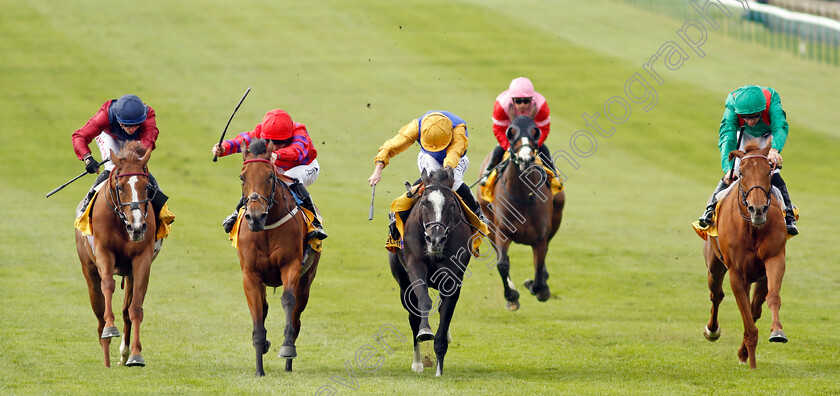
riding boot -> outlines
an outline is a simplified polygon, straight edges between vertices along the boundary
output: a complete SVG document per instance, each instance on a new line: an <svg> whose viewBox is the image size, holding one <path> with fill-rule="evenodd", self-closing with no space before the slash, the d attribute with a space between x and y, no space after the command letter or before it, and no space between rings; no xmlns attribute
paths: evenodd
<svg viewBox="0 0 840 396"><path fill-rule="evenodd" d="M779 173L774 173L771 179L771 184L780 190L785 208L785 221L788 234L793 235L797 235L799 232L797 227L792 205L786 185Z"/></svg>
<svg viewBox="0 0 840 396"><path fill-rule="evenodd" d="M167 201L169 197L163 192L153 175L150 172L149 175L150 181L155 189L151 203L156 214L159 214L163 206Z"/></svg>
<svg viewBox="0 0 840 396"><path fill-rule="evenodd" d="M480 181L480 185L483 186L485 185L491 172L499 163L504 153L504 149L498 145L493 149L491 157L485 170L481 177Z"/></svg>
<svg viewBox="0 0 840 396"><path fill-rule="evenodd" d="M713 215L718 201L717 196L718 193L728 187L728 184L722 178L717 185L710 199L710 202L707 206L704 213L698 220L701 227L707 227L713 224Z"/></svg>
<svg viewBox="0 0 840 396"><path fill-rule="evenodd" d="M108 178L110 174L110 170L103 170L97 177L94 182L89 191L83 199L81 206L82 211L86 210L88 205L95 194L97 186Z"/></svg>
<svg viewBox="0 0 840 396"><path fill-rule="evenodd" d="M223 226L226 233L230 233L237 219L239 214L239 210L245 205L245 199L243 195L239 201L233 213L225 218L223 221Z"/></svg>
<svg viewBox="0 0 840 396"><path fill-rule="evenodd" d="M322 240L327 238L327 235L324 231L315 209L314 204L309 193L303 184L296 180L293 184L288 187L296 194L301 201L301 206L313 213L313 217L312 224L315 228L315 230L307 234L307 239L318 239Z"/></svg>
<svg viewBox="0 0 840 396"><path fill-rule="evenodd" d="M483 214L480 206L475 198L466 184L461 184L456 192L462 199L468 207L482 222L487 223L488 221Z"/></svg>

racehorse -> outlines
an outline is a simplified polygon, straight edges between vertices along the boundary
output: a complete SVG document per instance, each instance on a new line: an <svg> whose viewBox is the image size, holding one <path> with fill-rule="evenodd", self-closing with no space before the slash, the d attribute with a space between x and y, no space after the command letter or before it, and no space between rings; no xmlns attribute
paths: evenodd
<svg viewBox="0 0 840 396"><path fill-rule="evenodd" d="M749 357L750 369L756 368L755 350L758 339L758 330L755 323L761 315L762 305L766 298L772 317L770 342L788 342L778 316L781 302L779 293L785 268L786 229L783 208L771 190L771 178L774 168L767 157L771 147L770 142L760 149L757 143L749 143L743 151L737 150L730 152L729 159L740 158L740 176L736 186L732 187L729 194L719 203L717 218L717 237L709 236L704 244L703 250L708 272L708 284L712 303L711 316L704 331L704 336L710 341L716 341L720 336L721 332L717 318L719 305L724 296L722 285L725 274L729 271L730 284L744 324L743 342L738 351L739 361L744 365ZM756 286L751 302L749 294L753 282Z"/></svg>
<svg viewBox="0 0 840 396"><path fill-rule="evenodd" d="M473 230L465 218L464 210L457 195L452 189L455 180L452 169L444 168L428 174L423 170L421 177L425 190L406 220L403 239L404 245L399 253L389 253L389 262L392 274L400 287L401 302L409 314L409 322L414 338L414 357L411 369L417 373L424 371L420 355L420 342L434 340L434 349L437 361L436 376L442 376L444 360L450 339L449 328L455 307L460 295L460 287L471 256L469 244ZM429 323L429 316L435 308L441 315L436 335L432 333ZM440 299L437 307L433 308L428 286L438 290Z"/></svg>
<svg viewBox="0 0 840 396"><path fill-rule="evenodd" d="M561 191L553 196L550 188L546 182L547 175L541 165L535 162L538 155L537 142L541 133L531 117L517 116L507 129L506 136L509 142L509 162L496 180L493 192L494 202L490 203L479 196L479 202L484 213L490 222L491 237L497 252L497 268L502 280L507 308L512 311L519 309L519 293L509 275L510 261L507 253L511 242L532 246L535 273L534 280L525 280L525 287L542 302L550 299L550 290L547 284L548 274L545 263L549 243L561 224L563 210L565 203L565 192ZM489 153L479 169L485 169L490 157Z"/></svg>
<svg viewBox="0 0 840 396"><path fill-rule="evenodd" d="M141 351L139 332L143 317L143 304L148 284L151 264L158 254L155 249L156 215L151 203L155 189L151 182L147 167L151 152L139 142L129 142L117 155L111 150L110 157L115 166L100 191L91 209L92 242L77 228L75 234L76 248L88 287L90 302L98 321L97 333L103 350L105 367L110 367L109 349L111 338L121 336L114 323L115 319L112 307L112 299L115 289L114 275L122 276L125 295L123 307L124 335L119 350L122 357L118 365L135 366L146 366Z"/></svg>
<svg viewBox="0 0 840 396"><path fill-rule="evenodd" d="M249 227L238 227L238 250L243 278L243 286L253 322L252 339L256 354L256 376L265 376L262 355L268 352L271 344L266 338L265 320L268 312L268 304L266 298L266 286L273 287L283 286L281 304L285 312L286 321L283 344L280 348L279 357L287 359L285 371L292 372L292 360L297 356L295 343L301 327L300 317L308 302L311 285L314 279L321 253L311 251L304 264L307 224L304 213L300 210L290 190L275 170L274 166L269 159L274 149L273 144L262 139L255 139L243 154L244 160L240 176L245 204L244 218Z"/></svg>

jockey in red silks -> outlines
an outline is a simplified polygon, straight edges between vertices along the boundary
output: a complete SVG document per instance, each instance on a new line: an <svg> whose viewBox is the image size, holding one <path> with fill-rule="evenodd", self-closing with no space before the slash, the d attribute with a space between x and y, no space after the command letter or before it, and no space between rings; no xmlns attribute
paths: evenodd
<svg viewBox="0 0 840 396"><path fill-rule="evenodd" d="M781 193L785 209L785 221L788 234L795 235L799 234L792 205L786 185L780 174L780 168L783 161L780 153L785 145L788 136L789 126L786 120L786 114L782 107L779 95L773 88L750 85L745 85L730 93L726 98L724 114L720 124L719 135L719 146L721 158L721 167L724 174L715 189L704 213L698 220L700 227L706 227L713 224L713 216L718 199L717 194L726 188L738 177L739 159L729 161L729 153L734 150L743 150L748 142L758 139L760 144L765 144L768 139L772 138L772 147L767 157L774 165L775 169L771 178L771 185L776 187Z"/></svg>
<svg viewBox="0 0 840 396"><path fill-rule="evenodd" d="M309 193L306 188L316 182L320 169L316 159L317 153L304 124L293 121L286 111L279 109L268 111L260 124L256 125L252 131L241 133L234 138L213 146L212 153L220 157L240 152L249 145L252 139L259 138L272 141L275 148L271 160L278 172L295 180L286 183L302 202L300 205L314 214L312 224L316 229L307 235L307 239L326 239L327 235L324 231ZM235 211L222 222L226 233L230 233L237 218L239 209L244 205L244 200L240 199Z"/></svg>
<svg viewBox="0 0 840 396"><path fill-rule="evenodd" d="M550 132L550 113L548 105L543 95L535 91L532 83L528 78L519 77L512 80L508 90L504 91L498 95L495 101L492 115L493 125L493 132L499 144L494 149L490 160L481 178L481 184L484 185L491 171L499 164L505 151L509 150L509 143L506 136L507 130L512 120L518 116L523 115L531 117L541 132L537 143L539 150L540 156L544 164L554 169L550 150L543 144Z"/></svg>
<svg viewBox="0 0 840 396"><path fill-rule="evenodd" d="M156 125L155 112L152 108L146 105L135 95L125 95L117 99L107 100L92 118L81 128L72 134L72 142L76 156L85 163L85 168L88 173L99 173L99 166L104 164L105 170L98 175L87 195L82 202L81 209L83 212L97 190L97 186L106 180L114 166L113 162L104 162L110 159L110 151L118 153L128 141L139 141L150 150L154 150L159 131ZM153 176L149 174L150 180L156 189L152 202L155 212L159 211L168 198L162 191ZM97 162L92 155L88 145L95 140L98 145L102 162Z"/></svg>

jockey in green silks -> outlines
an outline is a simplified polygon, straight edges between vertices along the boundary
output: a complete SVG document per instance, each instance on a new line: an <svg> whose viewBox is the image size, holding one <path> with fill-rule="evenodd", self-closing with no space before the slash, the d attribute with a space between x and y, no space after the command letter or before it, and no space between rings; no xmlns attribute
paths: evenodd
<svg viewBox="0 0 840 396"><path fill-rule="evenodd" d="M724 175L715 189L703 215L698 220L702 227L711 226L717 200L717 194L729 186L737 177L739 158L729 162L729 152L738 149L742 150L748 142L759 138L759 144L763 144L772 137L772 146L768 158L777 168L781 168L783 160L780 154L785 144L789 129L785 112L782 108L779 94L773 88L750 85L745 85L729 94L725 102L725 109L719 131L719 146L721 157L721 165ZM798 231L792 205L786 185L780 174L780 169L775 169L771 178L771 184L781 191L785 208L785 219L787 231L790 235L797 235Z"/></svg>

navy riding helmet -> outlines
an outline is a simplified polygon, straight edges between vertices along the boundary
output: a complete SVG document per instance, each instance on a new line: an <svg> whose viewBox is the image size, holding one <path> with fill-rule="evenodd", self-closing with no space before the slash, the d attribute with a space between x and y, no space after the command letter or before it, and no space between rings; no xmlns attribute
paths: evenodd
<svg viewBox="0 0 840 396"><path fill-rule="evenodd" d="M146 120L148 111L147 106L145 106L139 97L135 95L129 94L121 97L114 103L113 110L117 120L120 124L129 125L134 125L139 124Z"/></svg>

